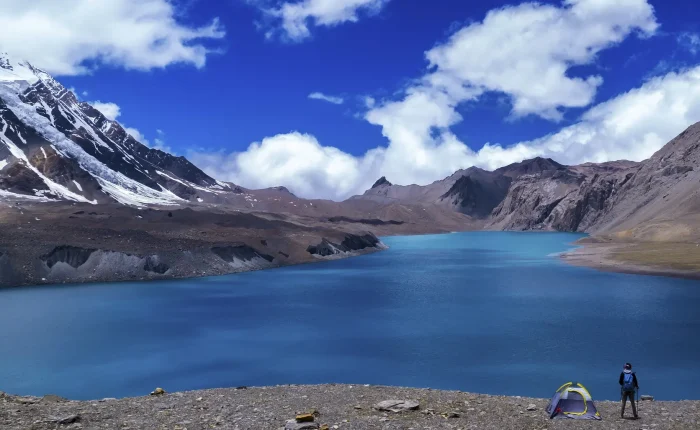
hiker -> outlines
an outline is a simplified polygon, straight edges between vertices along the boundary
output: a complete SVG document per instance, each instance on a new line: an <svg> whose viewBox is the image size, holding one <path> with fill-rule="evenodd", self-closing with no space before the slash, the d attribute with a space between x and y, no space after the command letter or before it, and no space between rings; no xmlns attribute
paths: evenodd
<svg viewBox="0 0 700 430"><path fill-rule="evenodd" d="M627 399L629 399L633 409L634 419L638 419L637 410L637 406L635 403L635 391L639 388L636 374L632 370L632 366L630 363L626 363L623 370L619 378L619 383L621 387L621 399L622 405L621 414L621 418L624 418L624 416Z"/></svg>

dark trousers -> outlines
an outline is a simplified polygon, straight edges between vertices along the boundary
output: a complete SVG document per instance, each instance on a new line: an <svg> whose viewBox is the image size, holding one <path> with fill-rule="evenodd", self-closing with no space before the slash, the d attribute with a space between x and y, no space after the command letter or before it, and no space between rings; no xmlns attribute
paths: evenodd
<svg viewBox="0 0 700 430"><path fill-rule="evenodd" d="M621 404L622 404L621 414L624 418L624 414L627 400L628 398L632 406L633 412L635 419L637 416L637 409L635 401L635 393L633 392L622 392Z"/></svg>

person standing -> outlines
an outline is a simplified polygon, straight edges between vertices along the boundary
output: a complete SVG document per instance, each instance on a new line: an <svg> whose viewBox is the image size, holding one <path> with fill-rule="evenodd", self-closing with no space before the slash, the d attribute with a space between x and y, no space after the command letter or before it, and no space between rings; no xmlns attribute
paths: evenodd
<svg viewBox="0 0 700 430"><path fill-rule="evenodd" d="M626 363L619 378L619 383L621 387L621 418L624 418L627 399L630 401L633 411L634 419L638 419L637 406L635 402L635 393L639 387L636 375L632 370L632 366L630 363Z"/></svg>

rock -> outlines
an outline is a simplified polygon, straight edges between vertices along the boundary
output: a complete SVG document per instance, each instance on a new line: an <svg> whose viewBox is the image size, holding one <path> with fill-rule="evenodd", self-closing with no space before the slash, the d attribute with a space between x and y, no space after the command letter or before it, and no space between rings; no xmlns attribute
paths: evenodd
<svg viewBox="0 0 700 430"><path fill-rule="evenodd" d="M153 392L149 393L153 396L163 395L167 393L166 392L164 389L160 388L156 388Z"/></svg>
<svg viewBox="0 0 700 430"><path fill-rule="evenodd" d="M43 402L56 403L65 402L69 401L68 400L62 397L55 395L48 394L50 395L45 395L42 399Z"/></svg>
<svg viewBox="0 0 700 430"><path fill-rule="evenodd" d="M353 407L355 408L354 409L358 410L362 410L363 408L361 406L357 405Z"/></svg>
<svg viewBox="0 0 700 430"><path fill-rule="evenodd" d="M530 411L536 411L537 409L536 405L534 404L530 404L527 406L527 410Z"/></svg>
<svg viewBox="0 0 700 430"><path fill-rule="evenodd" d="M300 414L295 417L297 418L295 418L297 422L313 422L315 417L313 413L308 413L306 414Z"/></svg>
<svg viewBox="0 0 700 430"><path fill-rule="evenodd" d="M443 413L442 415L443 417L448 419L455 418L459 418L460 416L460 414L456 412L451 412L447 413Z"/></svg>
<svg viewBox="0 0 700 430"><path fill-rule="evenodd" d="M196 401L200 402L204 399L202 397L198 397L197 399L196 397Z"/></svg>
<svg viewBox="0 0 700 430"><path fill-rule="evenodd" d="M298 422L295 420L288 420L285 425L285 430L319 430L319 424L312 422Z"/></svg>
<svg viewBox="0 0 700 430"><path fill-rule="evenodd" d="M650 395L641 395L640 398L643 401L654 401L654 397Z"/></svg>
<svg viewBox="0 0 700 430"><path fill-rule="evenodd" d="M38 402L40 400L39 399L31 397L20 397L16 399L16 402L23 404L34 404Z"/></svg>
<svg viewBox="0 0 700 430"><path fill-rule="evenodd" d="M57 418L51 421L61 425L66 425L75 423L80 421L81 419L80 415L75 414L77 415L71 415L61 418Z"/></svg>
<svg viewBox="0 0 700 430"><path fill-rule="evenodd" d="M100 402L108 402L115 401L118 399L114 398L104 398L99 401Z"/></svg>
<svg viewBox="0 0 700 430"><path fill-rule="evenodd" d="M374 408L380 411L393 412L397 413L411 410L415 410L419 409L419 403L415 401L407 400L387 400L379 403L374 406Z"/></svg>

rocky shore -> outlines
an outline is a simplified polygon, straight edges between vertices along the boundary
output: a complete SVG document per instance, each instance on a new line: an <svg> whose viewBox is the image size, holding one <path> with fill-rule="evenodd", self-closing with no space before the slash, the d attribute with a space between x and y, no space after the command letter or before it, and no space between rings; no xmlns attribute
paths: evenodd
<svg viewBox="0 0 700 430"><path fill-rule="evenodd" d="M618 402L595 402L603 421L550 420L544 412L548 399L480 395L461 392L359 385L321 385L317 386L284 386L261 388L218 389L146 396L141 398L111 399L83 402L66 400L56 396L22 397L0 394L0 428L8 430L118 429L122 430L155 429L197 430L202 429L258 429L262 430L303 429L403 429L465 429L483 430L522 429L533 430L556 429L578 430L593 429L615 429L684 430L700 428L700 401L660 402L647 401L640 404L640 420L620 419Z"/></svg>

